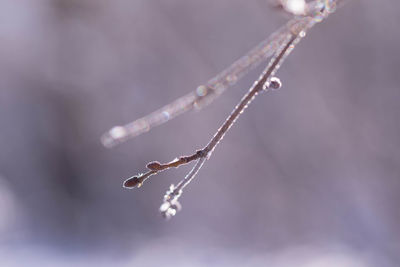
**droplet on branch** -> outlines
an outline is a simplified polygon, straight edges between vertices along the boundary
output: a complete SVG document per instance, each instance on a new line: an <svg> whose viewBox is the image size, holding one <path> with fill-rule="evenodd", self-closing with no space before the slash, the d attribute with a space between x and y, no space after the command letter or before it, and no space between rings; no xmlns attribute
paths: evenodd
<svg viewBox="0 0 400 267"><path fill-rule="evenodd" d="M272 78L265 82L264 87L263 85L263 90L274 89L272 90L277 90L281 88L282 84L279 78L277 77L272 77Z"/></svg>

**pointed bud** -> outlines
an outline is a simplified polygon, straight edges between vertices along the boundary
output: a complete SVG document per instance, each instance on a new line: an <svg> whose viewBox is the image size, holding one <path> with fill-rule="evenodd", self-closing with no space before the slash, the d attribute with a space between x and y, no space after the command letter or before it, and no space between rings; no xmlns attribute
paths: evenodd
<svg viewBox="0 0 400 267"><path fill-rule="evenodd" d="M136 176L134 176L129 178L124 181L123 186L124 188L131 189L136 187L140 187L142 184L141 180Z"/></svg>

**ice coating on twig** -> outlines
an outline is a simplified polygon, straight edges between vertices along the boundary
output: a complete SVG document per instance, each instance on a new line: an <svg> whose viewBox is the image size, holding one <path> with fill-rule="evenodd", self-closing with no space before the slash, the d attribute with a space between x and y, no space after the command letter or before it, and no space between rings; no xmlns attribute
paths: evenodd
<svg viewBox="0 0 400 267"><path fill-rule="evenodd" d="M270 57L285 44L287 37L295 28L302 28L310 20L306 17L294 18L266 39L244 56L237 60L233 64L210 80L205 85L198 86L196 90L153 112L146 116L136 120L123 126L116 126L112 128L101 137L101 141L105 147L112 147L129 139L137 136L148 131L154 127L158 126L192 109L200 109L214 101L219 96L227 89L233 85L251 70L255 68Z"/></svg>
<svg viewBox="0 0 400 267"><path fill-rule="evenodd" d="M178 200L182 194L184 189L195 177L206 161L210 157L217 146L242 113L262 90L271 89L279 89L282 85L280 79L274 75L299 41L305 36L307 31L317 23L326 18L329 14L335 10L337 1L331 0L325 0L323 1L313 1L306 8L306 15L302 17L293 19L287 23L284 31L280 31L279 42L278 46L265 52L260 54L264 56L272 50L274 54L267 66L259 77L235 107L227 118L209 142L205 147L188 156L182 156L164 164L154 161L147 164L148 171L129 178L124 182L124 188L130 188L140 187L148 178L165 170L172 168L176 168L196 160L195 165L187 175L179 182L177 186L171 185L164 197L160 210L161 214L166 218L171 218L182 208ZM181 98L159 110L126 126L117 126L111 129L104 138L103 142L107 144L112 144L149 130L153 126L161 124L173 117L178 115L195 106L204 103L208 103L229 86L236 82L239 77L248 71L248 66L243 67L245 63L244 57L232 65L228 69L209 81L206 86L201 86L193 93ZM220 83L221 87L211 87L210 84ZM257 47L254 51L258 53L260 51Z"/></svg>

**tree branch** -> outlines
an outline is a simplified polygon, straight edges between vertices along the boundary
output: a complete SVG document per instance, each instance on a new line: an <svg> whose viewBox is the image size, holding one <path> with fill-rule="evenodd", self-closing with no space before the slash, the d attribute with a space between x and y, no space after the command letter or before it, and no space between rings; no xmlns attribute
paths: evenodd
<svg viewBox="0 0 400 267"><path fill-rule="evenodd" d="M307 30L326 17L335 10L337 2L340 3L345 0L328 0L324 2L316 0L309 4L311 12L306 16L298 20L294 20L286 26L289 30L286 37L276 51L274 56L270 61L268 65L259 78L242 98L206 146L190 155L177 158L170 162L162 164L157 161L151 162L146 165L148 172L131 177L124 181L123 187L130 189L141 186L148 178L165 170L172 168L177 168L196 160L196 163L189 173L181 180L177 186L171 185L169 189L164 196L164 201L160 208L162 215L166 218L173 216L182 208L178 200L184 189L194 178L220 142L233 125L238 118L259 93L264 90L280 88L281 84L278 78L274 77L274 75L288 55L299 41L305 36Z"/></svg>

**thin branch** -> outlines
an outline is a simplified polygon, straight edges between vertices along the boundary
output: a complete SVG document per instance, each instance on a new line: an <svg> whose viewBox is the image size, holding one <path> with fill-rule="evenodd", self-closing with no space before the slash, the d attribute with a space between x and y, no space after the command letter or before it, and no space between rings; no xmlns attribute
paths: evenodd
<svg viewBox="0 0 400 267"><path fill-rule="evenodd" d="M148 172L131 177L126 180L123 185L126 188L140 187L143 183L146 180L151 176L170 168L175 168L189 163L200 158L208 158L212 152L243 111L251 102L258 93L262 90L264 85L272 73L276 68L296 38L293 34L287 44L273 60L267 70L254 84L225 121L223 125L218 130L207 146L191 155L178 158L168 163L162 164L157 161L151 162L147 164Z"/></svg>
<svg viewBox="0 0 400 267"><path fill-rule="evenodd" d="M181 208L181 206L178 200L182 193L184 188L192 181L205 162L206 157L200 157L197 161L193 168L177 186L171 185L169 190L165 194L163 203L160 207L160 211L163 217L167 219L176 214Z"/></svg>
<svg viewBox="0 0 400 267"><path fill-rule="evenodd" d="M179 166L187 164L194 160L204 157L204 152L201 150L197 150L193 155L189 156L183 156L172 161L168 163L162 164L157 161L150 162L146 166L149 170L148 172L133 176L124 181L123 186L124 188L131 189L137 187L141 187L144 181L148 179L149 177L167 169L174 168L178 168Z"/></svg>
<svg viewBox="0 0 400 267"><path fill-rule="evenodd" d="M283 48L279 50L259 79L258 79L244 96L216 133L208 144L202 149L189 156L184 156L176 159L168 163L162 164L156 161L147 164L148 172L131 177L124 181L123 187L130 189L136 187L140 187L149 177L167 169L174 168L190 163L192 161L197 160L197 162L193 168L177 186L172 185L164 197L164 201L160 208L161 212L165 218L168 218L176 214L176 213L181 207L178 200L182 193L183 188L187 186L194 178L203 165L205 160L209 158L216 147L238 118L259 93L260 91L269 89L267 86L272 78L274 78L273 88L276 88L277 78L271 76L275 73L286 56L293 48L296 41L304 35L302 31L296 33L292 33L288 36L288 40Z"/></svg>
<svg viewBox="0 0 400 267"><path fill-rule="evenodd" d="M173 216L182 208L178 200L182 194L183 190L194 178L220 142L238 118L259 93L264 90L280 88L281 84L279 79L273 76L274 75L288 55L299 41L305 36L307 30L334 11L336 2L342 3L342 0L326 0L324 5L323 1L317 1L311 2L316 5L311 9L314 13L308 15L298 20L296 19L290 21L287 26L289 30L286 35L282 37L280 45L275 51L275 55L270 61L267 67L246 94L242 98L225 121L205 147L188 156L182 156L170 162L162 164L158 161L154 161L147 164L148 172L131 177L124 181L123 187L130 189L141 186L148 178L165 170L172 168L177 168L196 160L196 164L185 177L177 186L171 185L169 189L164 196L164 201L160 208L162 215L166 218ZM158 118L154 121L154 125L162 123L162 120L158 120L159 113L150 118ZM234 68L228 70L234 74ZM121 134L121 141L125 135ZM176 110L176 114L181 113ZM233 67L237 67L234 63Z"/></svg>
<svg viewBox="0 0 400 267"><path fill-rule="evenodd" d="M203 150L206 154L212 153L215 148L240 115L248 106L252 102L259 92L265 88L265 85L272 75L278 69L281 62L288 53L290 48L298 36L293 34L289 37L289 40L282 50L278 52L277 56L272 59L270 64L266 70L254 84L233 111L222 126L218 130L217 132L209 143Z"/></svg>

